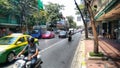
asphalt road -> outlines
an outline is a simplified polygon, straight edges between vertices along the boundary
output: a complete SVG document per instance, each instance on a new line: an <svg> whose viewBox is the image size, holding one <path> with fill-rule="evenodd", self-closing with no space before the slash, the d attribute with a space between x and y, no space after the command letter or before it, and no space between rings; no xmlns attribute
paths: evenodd
<svg viewBox="0 0 120 68"><path fill-rule="evenodd" d="M39 40L41 52L42 59L43 61L42 68L70 68L74 55L76 48L79 42L80 36L80 34L75 34L73 37L73 38L72 42L68 42L67 38L63 39L59 39L56 35L56 38L50 39L41 39ZM12 68L12 66L14 62L10 64L3 64L2 67L0 67L1 68Z"/></svg>
<svg viewBox="0 0 120 68"><path fill-rule="evenodd" d="M73 38L72 42L68 42L68 40L67 39L63 39L58 42L55 43L49 47L43 50L42 51L41 53L43 62L45 63L42 64L42 68L70 68L74 55L74 54L76 50L76 48L78 44L80 38L80 34L75 34L73 37Z"/></svg>

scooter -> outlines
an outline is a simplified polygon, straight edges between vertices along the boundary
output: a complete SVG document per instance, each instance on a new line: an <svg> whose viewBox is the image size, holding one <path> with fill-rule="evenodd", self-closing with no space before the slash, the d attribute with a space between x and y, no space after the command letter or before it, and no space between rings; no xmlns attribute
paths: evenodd
<svg viewBox="0 0 120 68"><path fill-rule="evenodd" d="M17 59L15 60L17 60L13 66L13 68L30 68L30 66L31 62L26 60L28 60L28 58L23 55L19 56L21 57L17 57ZM34 68L41 68L41 62L42 64L41 57L39 54L37 57L37 60L35 64Z"/></svg>
<svg viewBox="0 0 120 68"><path fill-rule="evenodd" d="M72 36L70 35L68 35L68 40L69 42L72 41Z"/></svg>

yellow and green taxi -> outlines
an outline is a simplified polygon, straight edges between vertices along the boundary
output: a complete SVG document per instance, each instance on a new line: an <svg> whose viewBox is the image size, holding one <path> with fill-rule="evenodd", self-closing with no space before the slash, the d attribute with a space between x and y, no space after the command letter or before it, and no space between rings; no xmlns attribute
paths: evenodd
<svg viewBox="0 0 120 68"><path fill-rule="evenodd" d="M15 56L28 44L27 39L28 38L32 36L28 35L27 35L15 33L16 34L10 34L12 35L5 36L1 38L0 39L0 63L11 62L15 59L12 58ZM38 39L35 38L35 42L38 43Z"/></svg>

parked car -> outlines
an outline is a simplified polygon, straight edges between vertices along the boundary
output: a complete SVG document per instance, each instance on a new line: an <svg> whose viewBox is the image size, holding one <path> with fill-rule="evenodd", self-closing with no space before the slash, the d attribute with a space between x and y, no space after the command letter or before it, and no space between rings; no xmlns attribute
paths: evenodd
<svg viewBox="0 0 120 68"><path fill-rule="evenodd" d="M42 31L37 29L34 29L30 34L32 37L37 38L38 38L38 39L42 37Z"/></svg>
<svg viewBox="0 0 120 68"><path fill-rule="evenodd" d="M43 33L42 36L43 39L50 38L54 38L55 36L54 32L50 31L47 31Z"/></svg>
<svg viewBox="0 0 120 68"><path fill-rule="evenodd" d="M11 62L15 59L12 58L15 57L24 47L28 44L27 40L29 37L33 37L29 35L25 35L20 33L21 34L16 33L14 34L13 34L6 36L0 38L0 63ZM38 39L35 38L35 42L38 43Z"/></svg>
<svg viewBox="0 0 120 68"><path fill-rule="evenodd" d="M54 33L58 34L60 34L58 33L62 30L56 30L56 32Z"/></svg>
<svg viewBox="0 0 120 68"><path fill-rule="evenodd" d="M67 31L60 31L58 35L59 38L67 38Z"/></svg>

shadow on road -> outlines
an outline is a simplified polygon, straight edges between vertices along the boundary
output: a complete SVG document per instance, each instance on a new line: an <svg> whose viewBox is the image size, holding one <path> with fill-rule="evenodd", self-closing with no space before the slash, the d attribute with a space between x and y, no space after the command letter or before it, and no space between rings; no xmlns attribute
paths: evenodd
<svg viewBox="0 0 120 68"><path fill-rule="evenodd" d="M13 65L15 61L14 61L10 63L7 63L9 62L3 63L0 64L0 68L2 67L3 68L9 68L10 65L11 67L12 63Z"/></svg>

